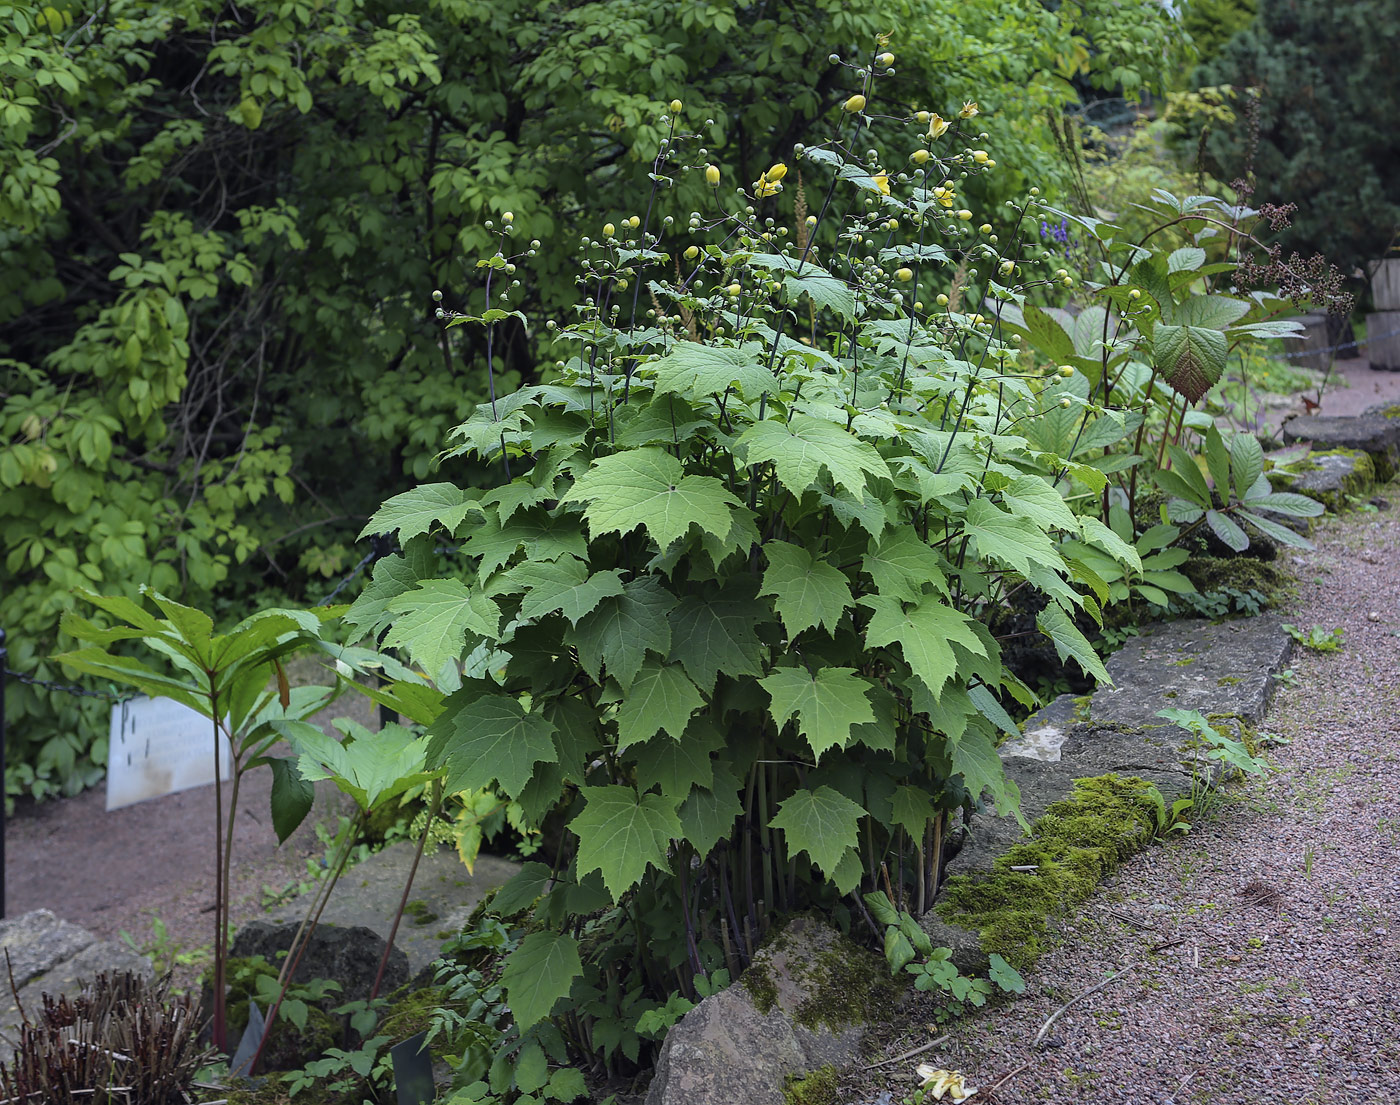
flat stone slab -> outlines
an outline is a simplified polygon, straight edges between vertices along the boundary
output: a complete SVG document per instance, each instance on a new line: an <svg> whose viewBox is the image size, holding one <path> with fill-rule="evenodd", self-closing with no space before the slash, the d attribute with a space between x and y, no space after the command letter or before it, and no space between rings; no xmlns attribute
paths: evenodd
<svg viewBox="0 0 1400 1105"><path fill-rule="evenodd" d="M1282 489L1305 495L1322 503L1330 509L1337 510L1343 506L1347 495L1358 495L1368 490L1375 469L1360 450L1313 455L1308 458L1313 467L1297 476L1285 476Z"/></svg>
<svg viewBox="0 0 1400 1105"><path fill-rule="evenodd" d="M0 959L8 958L8 971L0 976L0 1060L9 1060L22 1022L8 976L12 971L21 1006L33 1017L40 1010L42 994L74 996L99 973L127 971L150 979L154 975L150 961L119 942L99 939L96 935L61 919L48 910L38 910L10 919L0 920Z"/></svg>
<svg viewBox="0 0 1400 1105"><path fill-rule="evenodd" d="M395 937L396 947L406 955L408 978L415 978L433 962L446 938L463 928L476 904L519 872L519 863L497 857L481 854L470 873L451 847L425 852L417 868L406 910ZM378 935L380 953L400 902L416 848L416 842L400 841L347 870L337 885L319 923L341 931L364 930ZM275 907L263 920L278 925L298 925L307 913L308 899L302 896Z"/></svg>
<svg viewBox="0 0 1400 1105"><path fill-rule="evenodd" d="M1293 418L1282 426L1282 436L1286 444L1302 441L1312 442L1313 448L1323 450L1341 448L1359 449L1371 455L1377 463L1377 476L1385 481L1393 475L1400 457L1400 418L1389 417L1382 412L1355 416L1330 416L1310 415Z"/></svg>

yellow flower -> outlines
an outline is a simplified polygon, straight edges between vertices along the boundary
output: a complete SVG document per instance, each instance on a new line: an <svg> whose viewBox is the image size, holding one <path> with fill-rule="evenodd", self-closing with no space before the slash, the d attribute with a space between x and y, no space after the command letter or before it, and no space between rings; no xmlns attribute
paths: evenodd
<svg viewBox="0 0 1400 1105"><path fill-rule="evenodd" d="M893 65L895 58L893 54L888 51L877 56L876 63L881 66L886 67Z"/></svg>
<svg viewBox="0 0 1400 1105"><path fill-rule="evenodd" d="M669 105L670 111L673 113L679 113L682 111L683 107L682 101L678 99L673 99Z"/></svg>
<svg viewBox="0 0 1400 1105"><path fill-rule="evenodd" d="M932 113L929 119L928 135L930 139L936 139L946 132L950 126L949 122L943 119L936 113Z"/></svg>
<svg viewBox="0 0 1400 1105"><path fill-rule="evenodd" d="M712 164L708 164L705 168L705 178L707 183L711 186L718 186L720 179L720 171L718 167Z"/></svg>
<svg viewBox="0 0 1400 1105"><path fill-rule="evenodd" d="M946 1094L949 1101L957 1105L971 1098L977 1091L966 1086L964 1076L959 1072L937 1069L930 1064L920 1064L915 1071L921 1082L921 1088L927 1090L935 1100L942 1101Z"/></svg>
<svg viewBox="0 0 1400 1105"><path fill-rule="evenodd" d="M927 162L931 155L927 149L920 148L913 151L911 158L915 164L921 165Z"/></svg>
<svg viewBox="0 0 1400 1105"><path fill-rule="evenodd" d="M954 188L947 186L940 186L933 189L932 193L943 208L951 208L955 199Z"/></svg>
<svg viewBox="0 0 1400 1105"><path fill-rule="evenodd" d="M974 117L980 113L980 109L976 101L967 101L959 113L960 117L966 119Z"/></svg>
<svg viewBox="0 0 1400 1105"><path fill-rule="evenodd" d="M757 198L765 198L775 195L782 190L780 182L787 172L785 164L777 163L765 172L761 173L759 179L754 185Z"/></svg>
<svg viewBox="0 0 1400 1105"><path fill-rule="evenodd" d="M860 113L865 107L867 102L865 96L858 93L848 98L843 105L846 112L851 113Z"/></svg>
<svg viewBox="0 0 1400 1105"><path fill-rule="evenodd" d="M979 164L985 164L989 160L989 156L985 150L978 149L972 152L973 160Z"/></svg>
<svg viewBox="0 0 1400 1105"><path fill-rule="evenodd" d="M604 225L603 232L605 236L612 237L616 232L616 226L610 222Z"/></svg>
<svg viewBox="0 0 1400 1105"><path fill-rule="evenodd" d="M883 195L890 196L890 187L887 173L881 172L872 177L876 186Z"/></svg>

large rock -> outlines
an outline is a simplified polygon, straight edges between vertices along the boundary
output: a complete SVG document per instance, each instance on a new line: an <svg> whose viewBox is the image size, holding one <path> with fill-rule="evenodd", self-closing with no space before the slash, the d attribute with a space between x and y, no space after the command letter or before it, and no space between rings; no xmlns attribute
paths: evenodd
<svg viewBox="0 0 1400 1105"><path fill-rule="evenodd" d="M1329 416L1311 415L1294 418L1285 423L1282 430L1285 443L1304 441L1311 442L1315 450L1324 451L1338 448L1357 449L1368 453L1375 464L1378 479L1385 483L1395 475L1400 459L1400 420L1377 413L1354 416Z"/></svg>
<svg viewBox="0 0 1400 1105"><path fill-rule="evenodd" d="M705 999L670 1029L661 1051L645 1105L783 1105L786 1080L804 1076L829 1064L839 1067L854 1060L863 1030L861 1021L874 994L888 983L883 961L855 947L834 931L808 918L797 918L754 957L753 964L738 983Z"/></svg>
<svg viewBox="0 0 1400 1105"><path fill-rule="evenodd" d="M37 910L12 919L0 920L0 958L7 958L7 970L0 978L0 1060L9 1058L21 1019L9 977L18 991L18 1004L32 1016L41 1006L42 994L76 996L84 982L90 982L98 973L128 971L149 979L154 974L149 960L116 941L103 940L77 926L60 919L48 910Z"/></svg>
<svg viewBox="0 0 1400 1105"><path fill-rule="evenodd" d="M296 982L317 977L336 979L343 986L341 1001L368 997L412 864L417 844L403 840L362 861L342 875L322 915L312 942L294 976ZM487 894L501 886L520 869L517 863L488 855L479 856L470 873L451 847L425 852L419 863L380 992L386 994L409 980L424 979L444 940L464 928L471 911ZM272 909L265 918L244 926L235 937L232 955L263 955L270 963L279 963L278 953L288 949L310 903L310 896L301 896Z"/></svg>
<svg viewBox="0 0 1400 1105"><path fill-rule="evenodd" d="M1270 475L1271 481L1277 489L1302 494L1319 502L1335 513L1346 507L1348 498L1361 496L1367 493L1375 482L1375 463L1367 452L1342 448L1327 452L1310 454L1306 460L1307 468L1296 475L1284 468L1275 469Z"/></svg>

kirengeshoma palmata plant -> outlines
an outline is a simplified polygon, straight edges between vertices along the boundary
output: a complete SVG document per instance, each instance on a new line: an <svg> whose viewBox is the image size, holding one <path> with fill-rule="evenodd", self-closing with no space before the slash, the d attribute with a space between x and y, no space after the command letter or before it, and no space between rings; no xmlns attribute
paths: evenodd
<svg viewBox="0 0 1400 1105"><path fill-rule="evenodd" d="M1134 425L1061 384L1017 367L1018 348L994 335L995 314L960 312L941 292L960 263L1033 284L1059 285L1018 222L1003 244L974 229L963 181L996 166L969 146L978 106L913 116L912 172L899 172L868 147L876 83L866 70L842 109L838 136L774 164L731 203L673 102L644 215L621 216L585 245L577 320L553 328L563 357L545 383L494 397L451 434L447 459L470 454L498 467L495 487L429 483L388 501L365 532L396 532L403 552L382 560L346 620L407 654L437 682L435 698L412 683L367 691L429 727L429 765L445 768L449 792L497 786L553 841L549 862L532 862L495 897L496 913L526 926L499 976L514 1023L462 1101L537 1093L570 1061L613 1070L635 1061L722 971L738 975L775 916L812 905L882 941L886 927L868 913L862 891L887 890L892 908L922 915L934 903L949 813L991 797L999 814L1019 817L1019 796L996 751L999 730L1015 731L1002 696L1031 705L1035 697L1006 669L983 619L1020 589L1044 596L1037 622L1061 655L1108 679L1074 617L1098 608L1057 546L1068 535L1137 569L1137 553L1096 517L1077 517L1054 485L1068 471L1098 494L1107 484L1100 468L1037 447L1027 435L1044 404L1111 421L1121 439ZM450 322L484 325L489 350L513 258L508 213L485 269L486 310ZM709 199L686 220L663 213L671 185L701 178Z"/></svg>

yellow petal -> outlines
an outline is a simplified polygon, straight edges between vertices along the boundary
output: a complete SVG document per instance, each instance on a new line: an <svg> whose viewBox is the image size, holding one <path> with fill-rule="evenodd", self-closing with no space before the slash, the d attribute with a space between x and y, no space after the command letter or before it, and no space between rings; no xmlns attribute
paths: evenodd
<svg viewBox="0 0 1400 1105"><path fill-rule="evenodd" d="M874 175L873 179L881 193L885 195L890 195L890 188L886 172Z"/></svg>
<svg viewBox="0 0 1400 1105"><path fill-rule="evenodd" d="M787 170L785 163L776 163L762 175L769 181L780 181L785 177Z"/></svg>
<svg viewBox="0 0 1400 1105"><path fill-rule="evenodd" d="M941 118L938 114L935 113L930 116L929 123L928 135L931 139L935 139L939 137L948 130L950 124Z"/></svg>
<svg viewBox="0 0 1400 1105"><path fill-rule="evenodd" d="M966 101L959 114L963 118L970 118L980 113L980 109L976 101Z"/></svg>

